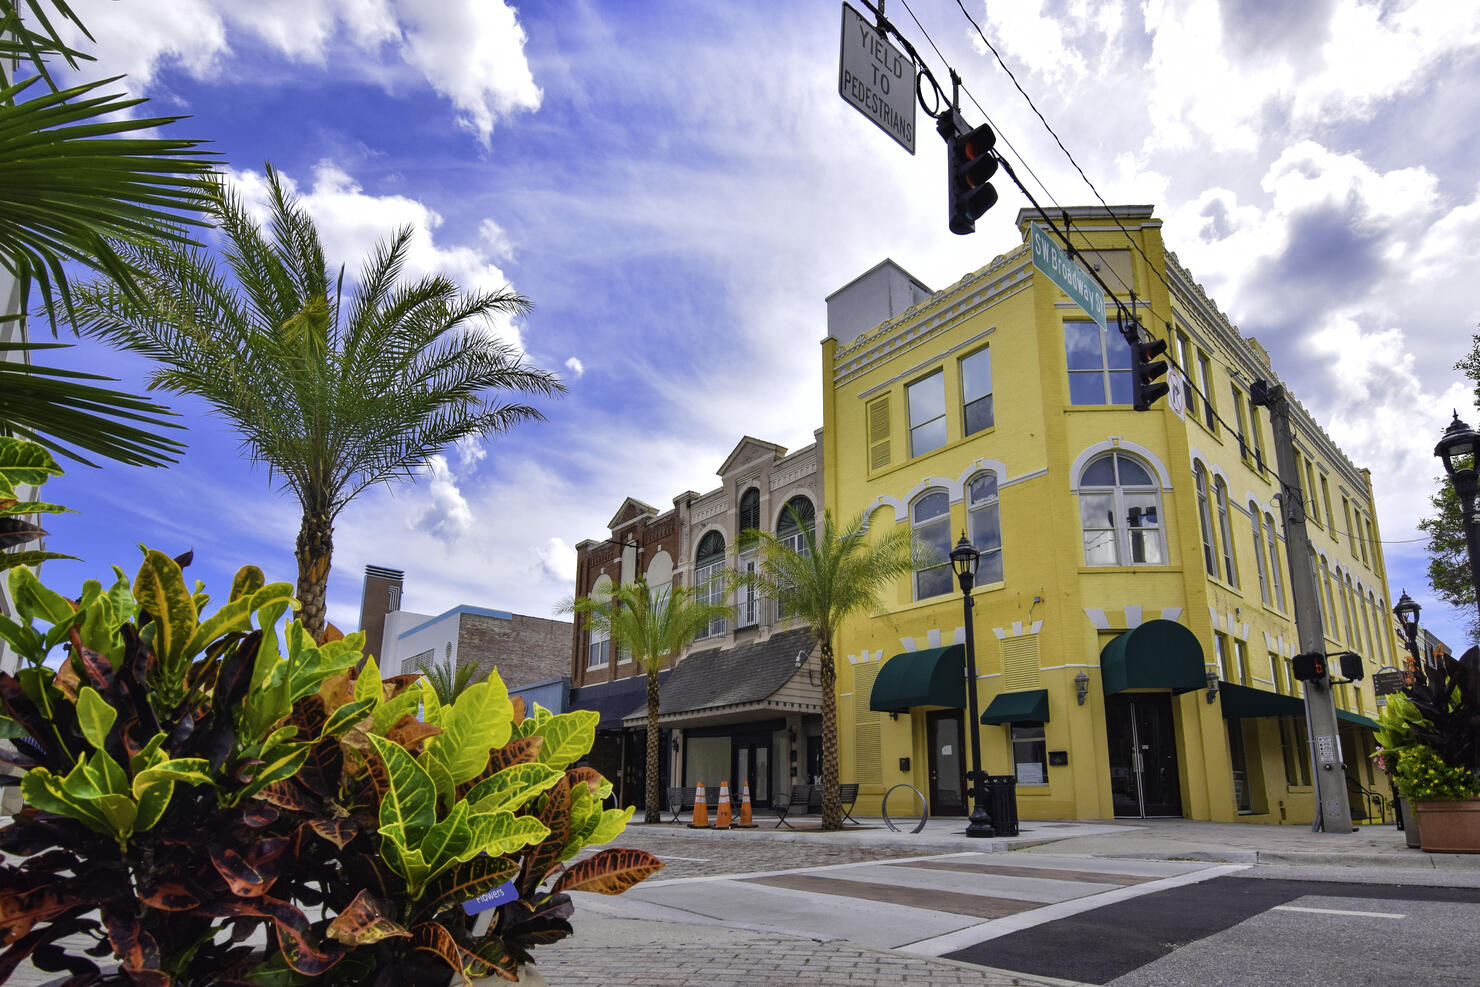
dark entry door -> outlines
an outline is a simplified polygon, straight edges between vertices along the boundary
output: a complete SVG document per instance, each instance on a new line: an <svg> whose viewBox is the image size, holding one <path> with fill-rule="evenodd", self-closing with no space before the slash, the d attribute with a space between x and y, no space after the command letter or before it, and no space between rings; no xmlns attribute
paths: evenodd
<svg viewBox="0 0 1480 987"><path fill-rule="evenodd" d="M963 740L963 719L960 710L928 711L926 718L927 742L929 746L928 770L930 812L935 815L966 815L965 779L966 763Z"/></svg>
<svg viewBox="0 0 1480 987"><path fill-rule="evenodd" d="M771 807L770 783L771 777L771 748L769 743L746 743L736 745L733 749L734 769L732 774L734 790L732 794L733 803L738 809L744 790L743 786L748 783L753 807Z"/></svg>
<svg viewBox="0 0 1480 987"><path fill-rule="evenodd" d="M1141 817L1178 816L1182 814L1171 697L1167 694L1139 693L1106 696L1107 728L1113 807L1116 816Z"/></svg>

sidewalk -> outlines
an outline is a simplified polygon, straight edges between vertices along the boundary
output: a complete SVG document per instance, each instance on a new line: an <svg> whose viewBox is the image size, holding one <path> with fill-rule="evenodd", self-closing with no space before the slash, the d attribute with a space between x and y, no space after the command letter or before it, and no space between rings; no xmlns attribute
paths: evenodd
<svg viewBox="0 0 1480 987"><path fill-rule="evenodd" d="M1017 838L972 839L964 835L964 818L933 817L919 834L889 831L882 819L862 817L860 826L847 825L842 831L821 832L814 817L802 819L795 830L776 829L764 824L753 830L694 830L680 824L629 824L629 830L662 832L716 839L751 839L861 846L884 846L927 850L993 852L1041 850L1058 854L1300 866L1469 871L1480 873L1480 854L1432 854L1406 847L1404 834L1390 825L1363 826L1351 834L1316 833L1305 826L1207 822L1183 819L1092 821L1022 821Z"/></svg>

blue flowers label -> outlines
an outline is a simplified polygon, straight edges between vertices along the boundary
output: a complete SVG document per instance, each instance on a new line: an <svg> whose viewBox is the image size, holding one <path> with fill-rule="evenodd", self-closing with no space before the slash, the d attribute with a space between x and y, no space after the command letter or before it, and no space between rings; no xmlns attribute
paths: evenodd
<svg viewBox="0 0 1480 987"><path fill-rule="evenodd" d="M462 906L466 914L473 915L498 906L519 899L519 894L512 880L500 886L465 902Z"/></svg>

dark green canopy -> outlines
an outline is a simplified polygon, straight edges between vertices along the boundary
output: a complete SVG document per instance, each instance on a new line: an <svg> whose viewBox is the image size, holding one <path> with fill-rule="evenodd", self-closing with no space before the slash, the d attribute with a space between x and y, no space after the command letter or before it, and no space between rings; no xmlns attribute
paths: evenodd
<svg viewBox="0 0 1480 987"><path fill-rule="evenodd" d="M1201 646L1194 634L1185 627L1173 621L1156 618L1121 634L1107 644L1101 652L1103 690L1106 696L1130 689L1170 689L1174 694L1207 687L1206 674Z"/></svg>
<svg viewBox="0 0 1480 987"><path fill-rule="evenodd" d="M889 712L905 712L915 706L934 706L960 708L964 707L964 645L957 644L944 647L897 654L888 660L879 671L871 692L869 708L874 711Z"/></svg>
<svg viewBox="0 0 1480 987"><path fill-rule="evenodd" d="M1223 718L1229 719L1287 716L1304 716L1305 706L1302 699L1273 692L1227 683L1220 683L1219 688Z"/></svg>
<svg viewBox="0 0 1480 987"><path fill-rule="evenodd" d="M1023 722L1047 722L1049 718L1049 710L1047 689L1002 693L993 698L991 702L980 718L980 722L987 725Z"/></svg>
<svg viewBox="0 0 1480 987"><path fill-rule="evenodd" d="M1338 720L1374 730L1381 728L1379 723L1363 715L1340 709L1336 709L1336 713Z"/></svg>

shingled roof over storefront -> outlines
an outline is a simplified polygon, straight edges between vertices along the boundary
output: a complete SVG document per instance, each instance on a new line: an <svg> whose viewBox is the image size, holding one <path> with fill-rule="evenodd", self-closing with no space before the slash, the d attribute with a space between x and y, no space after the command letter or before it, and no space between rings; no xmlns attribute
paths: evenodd
<svg viewBox="0 0 1480 987"><path fill-rule="evenodd" d="M677 664L660 689L660 716L762 703L788 682L811 653L814 643L810 630L798 629L771 635L767 640L743 644L729 649L713 649L692 653ZM626 716L628 720L645 712L641 707Z"/></svg>

